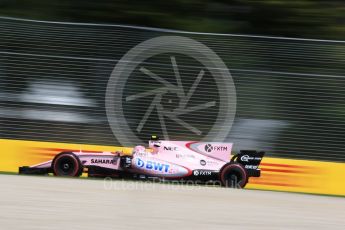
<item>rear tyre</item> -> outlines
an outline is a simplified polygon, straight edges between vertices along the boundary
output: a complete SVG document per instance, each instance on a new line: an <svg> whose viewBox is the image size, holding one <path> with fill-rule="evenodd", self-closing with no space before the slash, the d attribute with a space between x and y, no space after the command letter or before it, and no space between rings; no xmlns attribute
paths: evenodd
<svg viewBox="0 0 345 230"><path fill-rule="evenodd" d="M83 168L79 158L72 153L63 152L63 153L58 154L54 159L52 163L52 169L55 176L56 176L79 177L82 173L83 172Z"/></svg>
<svg viewBox="0 0 345 230"><path fill-rule="evenodd" d="M246 171L242 165L238 164L226 164L220 171L220 177L221 185L225 187L236 188L244 188L246 185L248 181L248 176Z"/></svg>

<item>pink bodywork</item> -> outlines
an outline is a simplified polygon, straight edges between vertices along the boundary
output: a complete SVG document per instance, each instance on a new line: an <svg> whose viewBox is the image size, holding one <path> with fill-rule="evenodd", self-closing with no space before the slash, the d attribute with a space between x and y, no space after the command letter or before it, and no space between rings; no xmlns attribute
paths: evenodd
<svg viewBox="0 0 345 230"><path fill-rule="evenodd" d="M229 161L231 156L232 143L208 142L173 141L156 141L160 145L156 151L153 150L156 154L150 149L143 154L134 152L133 154L132 167L136 172L142 172L148 175L158 176L170 178L179 177L185 177L191 175L193 170L199 169L200 170L210 170L219 171L221 167ZM153 148L151 143L150 146Z"/></svg>
<svg viewBox="0 0 345 230"><path fill-rule="evenodd" d="M223 165L230 161L231 155L232 143L210 142L173 141L150 141L149 146L151 148L146 148L142 146L136 146L133 150L132 167L126 170L135 173L168 178L179 178L191 175L193 170L208 170L219 171ZM73 152L79 159L83 166L97 166L117 170L123 170L120 165L120 160L119 156L111 152L87 153L81 151L77 152ZM39 168L51 167L52 160L32 167Z"/></svg>

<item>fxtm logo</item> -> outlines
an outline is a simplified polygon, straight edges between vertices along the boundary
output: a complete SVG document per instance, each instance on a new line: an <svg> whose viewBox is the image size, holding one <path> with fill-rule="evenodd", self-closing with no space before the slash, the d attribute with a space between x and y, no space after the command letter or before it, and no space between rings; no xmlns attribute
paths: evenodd
<svg viewBox="0 0 345 230"><path fill-rule="evenodd" d="M196 170L193 172L194 176L211 176L211 171L197 170Z"/></svg>
<svg viewBox="0 0 345 230"><path fill-rule="evenodd" d="M144 168L149 170L160 171L158 172L163 172L167 173L169 170L170 165L157 162L151 161L145 161L139 158L137 158L137 166L140 168Z"/></svg>
<svg viewBox="0 0 345 230"><path fill-rule="evenodd" d="M226 151L229 149L225 146L214 146L210 144L206 144L205 146L205 150L206 152L219 151Z"/></svg>

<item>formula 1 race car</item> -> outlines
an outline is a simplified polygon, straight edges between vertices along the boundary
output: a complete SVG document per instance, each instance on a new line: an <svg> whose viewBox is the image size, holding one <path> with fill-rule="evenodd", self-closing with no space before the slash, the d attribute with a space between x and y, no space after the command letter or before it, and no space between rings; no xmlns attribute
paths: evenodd
<svg viewBox="0 0 345 230"><path fill-rule="evenodd" d="M56 176L64 176L79 177L83 172L87 172L89 177L121 177L162 179L204 182L215 181L219 182L222 186L229 187L243 188L247 184L249 177L260 177L260 172L259 165L265 153L251 150L244 150L237 154L231 156L232 143L210 142L170 141L160 140L154 137L149 142L149 149L142 146L137 146L133 148L132 155L124 155L119 152L103 152L99 153L81 152L62 152L58 154L51 160L37 165L20 167L19 174L47 174L52 173Z"/></svg>

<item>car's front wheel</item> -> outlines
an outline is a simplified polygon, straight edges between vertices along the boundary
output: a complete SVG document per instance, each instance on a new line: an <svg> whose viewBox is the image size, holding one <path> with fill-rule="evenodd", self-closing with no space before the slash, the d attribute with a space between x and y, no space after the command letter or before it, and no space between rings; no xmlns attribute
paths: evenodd
<svg viewBox="0 0 345 230"><path fill-rule="evenodd" d="M63 153L58 154L54 159L52 163L52 169L55 176L61 176L78 177L82 174L83 170L82 164L81 163L79 159L72 153L63 152Z"/></svg>

